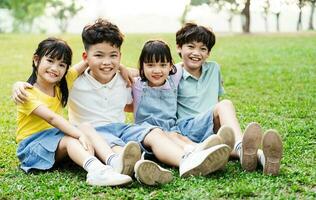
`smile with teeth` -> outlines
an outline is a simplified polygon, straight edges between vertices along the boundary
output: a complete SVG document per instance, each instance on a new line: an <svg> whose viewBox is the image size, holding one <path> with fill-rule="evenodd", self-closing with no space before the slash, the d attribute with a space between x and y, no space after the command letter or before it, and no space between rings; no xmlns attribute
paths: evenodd
<svg viewBox="0 0 316 200"><path fill-rule="evenodd" d="M57 77L57 75L56 74L51 72L46 72L52 77Z"/></svg>
<svg viewBox="0 0 316 200"><path fill-rule="evenodd" d="M194 57L190 57L191 60L196 61L200 61L202 59Z"/></svg>
<svg viewBox="0 0 316 200"><path fill-rule="evenodd" d="M99 70L102 70L100 71L108 72L112 71L112 68L104 68Z"/></svg>

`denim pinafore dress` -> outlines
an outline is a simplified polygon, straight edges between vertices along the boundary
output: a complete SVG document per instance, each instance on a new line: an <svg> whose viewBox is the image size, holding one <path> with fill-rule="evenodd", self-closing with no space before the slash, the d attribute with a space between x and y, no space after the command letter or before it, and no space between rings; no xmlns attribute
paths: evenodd
<svg viewBox="0 0 316 200"><path fill-rule="evenodd" d="M143 82L143 90L142 94L135 117L135 122L138 124L148 123L152 125L158 126L165 131L176 131L177 127L176 126L177 117L176 119L177 105L177 87L170 76L167 79L166 84L170 84L170 89L165 89L161 87L157 88L148 86L148 82Z"/></svg>

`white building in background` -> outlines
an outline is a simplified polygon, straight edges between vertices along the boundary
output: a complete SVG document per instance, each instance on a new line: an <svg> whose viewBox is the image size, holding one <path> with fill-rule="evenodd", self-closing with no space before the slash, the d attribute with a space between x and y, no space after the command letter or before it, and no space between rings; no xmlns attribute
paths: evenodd
<svg viewBox="0 0 316 200"><path fill-rule="evenodd" d="M85 24L89 23L99 17L103 17L108 19L117 24L124 33L143 33L174 32L179 29L180 25L179 19L188 0L98 0L81 0L77 2L83 5L84 9L73 18L70 23L67 31L71 33L80 33ZM215 32L229 32L229 25L227 21L227 13L222 12L218 13L213 10L209 7L205 5L204 6L194 7L188 14L186 19L212 27ZM281 12L280 17L280 32L295 32L298 15L298 8L294 5L290 6L284 5L280 7ZM53 17L42 17L35 20L33 32L41 32L45 31L49 33L59 33L57 22ZM265 30L261 9L255 3L261 0L252 0L251 17L251 32L264 32ZM0 9L0 29L10 33L13 20L9 15L7 10ZM307 29L308 22L310 11L310 7L303 7L303 30ZM241 17L236 15L233 19L233 32L241 32ZM276 32L276 22L274 14L270 14L268 18L269 28L269 32ZM314 18L316 24L316 15Z"/></svg>

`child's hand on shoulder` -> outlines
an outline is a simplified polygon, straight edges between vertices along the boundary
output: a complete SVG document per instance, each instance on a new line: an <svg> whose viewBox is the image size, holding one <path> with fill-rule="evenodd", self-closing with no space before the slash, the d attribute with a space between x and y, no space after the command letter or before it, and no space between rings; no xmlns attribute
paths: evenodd
<svg viewBox="0 0 316 200"><path fill-rule="evenodd" d="M32 87L34 86L29 83L25 82L17 82L13 85L12 92L12 99L17 105L18 103L22 104L26 101L27 101L28 96L28 92L25 90L29 88L34 88Z"/></svg>

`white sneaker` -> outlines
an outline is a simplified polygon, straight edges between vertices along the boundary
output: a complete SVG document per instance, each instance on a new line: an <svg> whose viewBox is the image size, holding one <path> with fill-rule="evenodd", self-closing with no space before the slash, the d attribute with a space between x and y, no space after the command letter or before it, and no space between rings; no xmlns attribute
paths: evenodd
<svg viewBox="0 0 316 200"><path fill-rule="evenodd" d="M257 156L257 152L262 140L262 131L260 126L258 123L252 122L247 127L243 135L241 147L241 151L240 160L242 168L247 171L252 171L256 170L258 160Z"/></svg>
<svg viewBox="0 0 316 200"><path fill-rule="evenodd" d="M132 182L132 178L131 177L126 175L120 174L114 171L112 167L107 165L103 168L102 169L89 172L88 172L86 181L89 185L98 186L113 186L124 185L129 183Z"/></svg>
<svg viewBox="0 0 316 200"><path fill-rule="evenodd" d="M137 161L134 168L135 172L135 176L138 181L147 185L152 185L165 184L171 182L173 178L171 171L168 170L161 167L156 163L148 160L141 160Z"/></svg>
<svg viewBox="0 0 316 200"><path fill-rule="evenodd" d="M205 150L196 152L192 152L192 153L187 155L181 162L179 168L180 173L180 177L187 177L192 175L195 176L202 175L204 176L213 172L225 166L228 161L229 155L231 150L230 147L225 144L220 144Z"/></svg>
<svg viewBox="0 0 316 200"><path fill-rule="evenodd" d="M214 146L221 144L223 144L223 142L219 135L214 134L212 135L211 135L207 138L201 143L198 143L196 147L193 151L202 151Z"/></svg>
<svg viewBox="0 0 316 200"><path fill-rule="evenodd" d="M217 135L222 139L223 143L229 146L232 150L234 149L235 141L235 137L233 129L231 127L224 125L218 130Z"/></svg>
<svg viewBox="0 0 316 200"><path fill-rule="evenodd" d="M132 176L134 171L134 166L137 161L140 160L141 156L141 150L139 144L135 142L131 141L124 146L124 147L123 151L119 154L119 159L118 157L119 162L117 166L115 167L115 171L121 174Z"/></svg>

